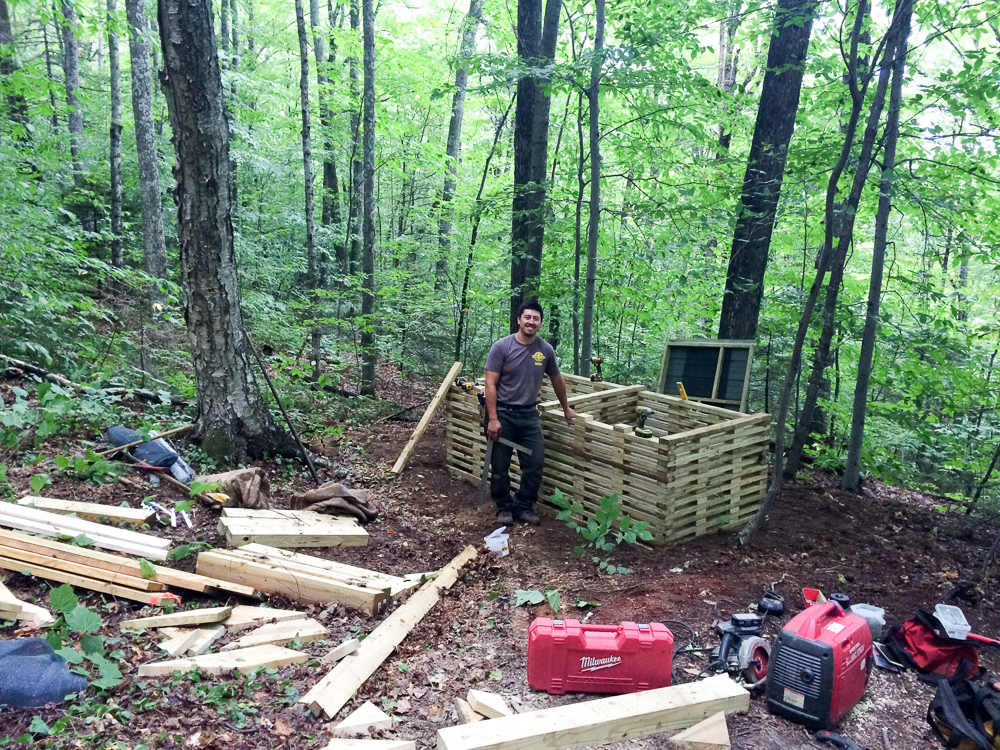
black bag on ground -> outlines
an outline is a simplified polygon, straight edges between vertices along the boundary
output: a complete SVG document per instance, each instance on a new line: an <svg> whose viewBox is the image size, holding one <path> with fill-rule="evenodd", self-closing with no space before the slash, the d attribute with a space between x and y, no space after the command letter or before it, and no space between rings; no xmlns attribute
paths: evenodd
<svg viewBox="0 0 1000 750"><path fill-rule="evenodd" d="M1000 750L1000 696L982 684L964 679L951 682L945 679L939 679L936 692L928 710L927 719L933 732L949 750Z"/></svg>
<svg viewBox="0 0 1000 750"><path fill-rule="evenodd" d="M131 456L152 466L162 468L168 468L179 459L179 455L164 438L158 438L149 442L133 447L128 451ZM115 446L122 446L142 439L138 432L122 426L113 426L106 431L105 436L109 443Z"/></svg>

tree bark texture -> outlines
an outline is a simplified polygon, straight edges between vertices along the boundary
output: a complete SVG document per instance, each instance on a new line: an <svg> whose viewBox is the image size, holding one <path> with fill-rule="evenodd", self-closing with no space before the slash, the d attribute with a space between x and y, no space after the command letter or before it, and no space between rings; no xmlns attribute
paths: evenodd
<svg viewBox="0 0 1000 750"><path fill-rule="evenodd" d="M64 54L63 67L64 71L66 98L68 109L68 129L70 136L70 146L73 169L78 176L82 174L83 169L82 146L82 139L84 127L82 109L78 94L80 86L79 73L79 47L76 35L78 19L72 0L61 0L61 9L63 18L62 31Z"/></svg>
<svg viewBox="0 0 1000 750"><path fill-rule="evenodd" d="M335 62L335 49L332 43L328 59L326 55L324 39L321 25L319 0L310 0L310 19L313 37L313 46L317 70L317 93L324 149L323 158L323 184L321 222L325 227L339 222L339 198L337 194L337 179L333 153L332 130L332 113L329 108L330 82L327 72ZM331 33L335 24L335 14L330 12L330 19ZM321 276L325 276L325 262L321 266ZM335 211L338 215L336 222L332 219ZM329 7L332 11L332 0L329 0Z"/></svg>
<svg viewBox="0 0 1000 750"><path fill-rule="evenodd" d="M144 0L125 0L127 19L129 30L133 114L136 142L142 212L142 227L145 271L151 276L158 279L165 279L167 275L166 251L159 171L152 107L152 77L150 67L150 57L146 34L149 27L146 16ZM151 297L151 301L157 297L155 289Z"/></svg>
<svg viewBox="0 0 1000 750"><path fill-rule="evenodd" d="M0 78L9 79L19 68L16 53L8 5L5 0L0 0ZM28 113L27 104L22 94L8 93L6 97L11 120L23 127L28 123ZM28 140L27 131L23 130L18 136L19 140ZM12 92L13 88L8 88L8 92Z"/></svg>
<svg viewBox="0 0 1000 750"><path fill-rule="evenodd" d="M816 0L778 0L766 69L730 256L718 334L720 339L755 339L756 335L771 236L774 224L786 160L795 122Z"/></svg>
<svg viewBox="0 0 1000 750"><path fill-rule="evenodd" d="M725 16L719 21L719 40L718 63L716 87L729 97L734 93L739 59L739 50L735 48L735 34L742 20L742 0L722 3ZM721 159L730 146L732 133L726 130L726 124L724 120L718 127L718 137L719 151L717 157ZM722 109L723 118L728 113L729 105L724 105Z"/></svg>
<svg viewBox="0 0 1000 750"><path fill-rule="evenodd" d="M311 134L311 124L309 100L309 53L303 5L303 0L295 0L295 7L300 55L300 97L302 126L301 133L303 160L307 271L310 301L310 314L313 321L311 327L311 344L313 371L312 376L314 381L318 380L320 373L322 334L318 321L319 313L317 302L317 291L321 285L315 237L315 221Z"/></svg>
<svg viewBox="0 0 1000 750"><path fill-rule="evenodd" d="M349 239L342 272L345 275L355 275L360 269L362 250L362 185L363 181L361 115L361 75L356 56L351 56L348 64L352 112L351 119L352 145L350 162L351 174L349 204L349 220L348 225ZM351 0L350 13L350 27L355 33L360 32L361 28L359 0Z"/></svg>
<svg viewBox="0 0 1000 750"><path fill-rule="evenodd" d="M591 68L590 86L588 91L589 109L590 193L588 241L581 350L581 374L589 377L591 363L598 245L600 220L600 172L601 168L599 114L600 81L602 73L605 26L605 0L595 0L596 20L595 40Z"/></svg>
<svg viewBox="0 0 1000 750"><path fill-rule="evenodd" d="M293 455L294 443L273 421L260 394L247 355L248 342L241 313L233 237L228 130L211 10L211 0L158 0L164 64L163 81L176 154L174 198L178 206L178 236L186 319L197 387L199 415L195 433L209 455L237 462L275 452Z"/></svg>
<svg viewBox="0 0 1000 750"><path fill-rule="evenodd" d="M457 179L457 169L461 140L461 134L468 78L468 72L464 64L464 59L470 57L475 49L475 38L482 15L482 0L471 0L468 13L463 24L458 54L458 64L455 80L455 87L446 145L446 168L440 209L438 258L436 263L435 288L439 291L443 286L448 269L450 238L452 227L452 203L456 189Z"/></svg>
<svg viewBox="0 0 1000 750"><path fill-rule="evenodd" d="M375 381L377 357L374 314L375 310L375 227L374 220L375 122L375 25L373 0L362 0L363 12L363 57L364 79L363 105L364 113L363 158L363 257L362 310L363 326L361 335L362 363L361 394L375 397Z"/></svg>
<svg viewBox="0 0 1000 750"><path fill-rule="evenodd" d="M857 491L860 481L860 467L870 378L879 318L885 255L888 239L888 223L892 205L896 149L898 140L901 103L907 56L907 45L914 0L899 0L900 16L899 42L892 68L892 78L885 131L879 201L876 213L872 266L866 314L862 340L845 471L841 485L843 489Z"/></svg>
<svg viewBox="0 0 1000 750"><path fill-rule="evenodd" d="M121 85L121 72L119 46L119 40L117 32L117 13L116 0L107 0L107 25L111 99L111 120L109 137L110 185L111 190L110 201L112 243L111 248L111 264L117 268L123 267L124 259L122 235L122 138Z"/></svg>
<svg viewBox="0 0 1000 750"><path fill-rule="evenodd" d="M48 23L42 23L41 27L47 79L51 85L48 86L49 102L52 109L51 121L54 134L57 134L59 129L56 99L51 57L48 34Z"/></svg>

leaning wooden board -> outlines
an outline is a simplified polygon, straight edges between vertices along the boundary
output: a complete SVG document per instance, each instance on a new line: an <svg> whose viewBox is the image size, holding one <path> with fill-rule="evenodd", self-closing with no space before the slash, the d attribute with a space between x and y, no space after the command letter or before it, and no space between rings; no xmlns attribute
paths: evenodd
<svg viewBox="0 0 1000 750"><path fill-rule="evenodd" d="M749 709L749 693L726 675L718 675L705 680L606 698L591 700L470 724L466 724L440 729L437 735L437 750L557 750L583 745L599 745L690 727L719 712L741 712Z"/></svg>

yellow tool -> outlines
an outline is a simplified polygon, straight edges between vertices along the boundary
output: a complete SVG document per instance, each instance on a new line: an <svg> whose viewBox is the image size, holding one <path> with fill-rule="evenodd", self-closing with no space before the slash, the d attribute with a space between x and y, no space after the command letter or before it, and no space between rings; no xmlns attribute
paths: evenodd
<svg viewBox="0 0 1000 750"><path fill-rule="evenodd" d="M639 437L648 438L654 437L651 429L645 427L645 423L646 419L652 416L654 412L650 407L637 407L636 410L638 424L634 430L634 434Z"/></svg>
<svg viewBox="0 0 1000 750"><path fill-rule="evenodd" d="M592 382L603 382L604 379L602 374L601 367L604 360L602 357L596 356L598 357L592 357L590 361L596 367L596 372L591 374L590 378Z"/></svg>
<svg viewBox="0 0 1000 750"><path fill-rule="evenodd" d="M471 392L476 389L476 385L475 381L468 378L464 376L460 376L455 380L455 385L467 392Z"/></svg>
<svg viewBox="0 0 1000 750"><path fill-rule="evenodd" d="M683 400L689 400L689 399L684 386L682 382L678 381L676 384L681 398Z"/></svg>

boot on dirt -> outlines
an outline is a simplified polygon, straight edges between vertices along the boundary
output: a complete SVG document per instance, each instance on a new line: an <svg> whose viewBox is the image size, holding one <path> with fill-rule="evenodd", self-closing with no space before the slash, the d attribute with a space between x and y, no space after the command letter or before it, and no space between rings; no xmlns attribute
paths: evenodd
<svg viewBox="0 0 1000 750"><path fill-rule="evenodd" d="M518 514L516 520L532 526L539 526L541 523L541 519L534 511L529 509L530 510L523 511Z"/></svg>
<svg viewBox="0 0 1000 750"><path fill-rule="evenodd" d="M506 526L511 526L514 522L514 518L512 512L508 511L501 511L496 514L496 519L499 524Z"/></svg>

